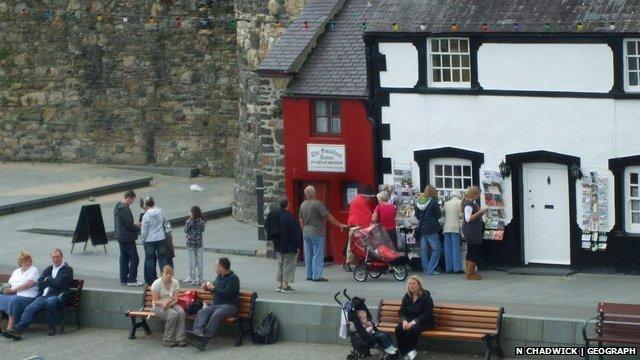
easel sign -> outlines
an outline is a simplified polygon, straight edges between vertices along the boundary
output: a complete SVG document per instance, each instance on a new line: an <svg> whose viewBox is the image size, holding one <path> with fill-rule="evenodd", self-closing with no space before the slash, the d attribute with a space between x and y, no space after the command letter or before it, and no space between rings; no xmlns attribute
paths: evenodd
<svg viewBox="0 0 640 360"><path fill-rule="evenodd" d="M88 240L90 237L93 248L99 245L103 245L104 247L105 255L107 252L106 247L107 241L107 237L99 204L95 204L91 205L86 205L82 206L72 240L71 254L76 243L84 242L85 243L83 251L86 251Z"/></svg>

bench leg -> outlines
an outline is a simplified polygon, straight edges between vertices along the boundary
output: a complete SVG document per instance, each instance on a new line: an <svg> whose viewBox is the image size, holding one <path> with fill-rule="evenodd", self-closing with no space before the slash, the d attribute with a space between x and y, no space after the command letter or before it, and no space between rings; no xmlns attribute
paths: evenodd
<svg viewBox="0 0 640 360"><path fill-rule="evenodd" d="M493 347L492 346L492 342L493 338L489 336L488 335L485 339L486 347L485 356L485 360L490 360Z"/></svg>
<svg viewBox="0 0 640 360"><path fill-rule="evenodd" d="M238 322L238 335L236 339L235 346L241 346L242 344L244 333L244 329L243 322L244 321L240 320Z"/></svg>
<svg viewBox="0 0 640 360"><path fill-rule="evenodd" d="M76 310L76 321L77 329L79 330L81 327L80 313L80 309L78 307Z"/></svg>
<svg viewBox="0 0 640 360"><path fill-rule="evenodd" d="M64 317L64 310L61 310L60 313L60 319L59 323L60 329L60 334L63 334L64 332L64 324L65 326Z"/></svg>
<svg viewBox="0 0 640 360"><path fill-rule="evenodd" d="M145 332L147 336L151 335L152 333L147 324L146 319L142 318L140 322L137 322L135 317L130 317L131 324L131 328L129 338L131 340L136 339L136 332L139 327L142 327Z"/></svg>

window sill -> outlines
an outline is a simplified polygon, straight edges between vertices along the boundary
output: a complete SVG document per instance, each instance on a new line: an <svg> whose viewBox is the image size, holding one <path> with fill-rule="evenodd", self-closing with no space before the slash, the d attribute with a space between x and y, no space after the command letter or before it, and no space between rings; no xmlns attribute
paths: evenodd
<svg viewBox="0 0 640 360"><path fill-rule="evenodd" d="M619 231L615 232L611 235L615 238L628 238L639 239L640 241L640 233L634 233L622 231Z"/></svg>

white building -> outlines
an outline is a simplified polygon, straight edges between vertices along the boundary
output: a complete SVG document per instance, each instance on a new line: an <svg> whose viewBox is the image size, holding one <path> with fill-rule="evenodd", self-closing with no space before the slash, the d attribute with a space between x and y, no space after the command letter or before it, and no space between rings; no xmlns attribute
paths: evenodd
<svg viewBox="0 0 640 360"><path fill-rule="evenodd" d="M503 181L506 228L504 241L485 241L487 256L496 263L509 265L536 264L568 265L575 268L610 267L632 270L640 269L640 183L640 33L640 12L627 2L606 1L589 7L539 9L533 0L496 4L477 0L477 6L470 6L469 1L406 1L394 7L379 1L371 2L376 12L367 21L364 38L367 49L367 63L372 117L378 126L378 182L393 182L392 170L403 164L412 164L414 184L432 184L442 191L467 188L471 184L479 184L484 170L497 170L503 161L511 172ZM606 192L600 194L599 213L605 226L596 229L607 235L606 248L583 249L582 234L590 228L582 223L583 195L579 171L587 177L592 173L607 177ZM467 4L465 8L456 7L456 3Z"/></svg>

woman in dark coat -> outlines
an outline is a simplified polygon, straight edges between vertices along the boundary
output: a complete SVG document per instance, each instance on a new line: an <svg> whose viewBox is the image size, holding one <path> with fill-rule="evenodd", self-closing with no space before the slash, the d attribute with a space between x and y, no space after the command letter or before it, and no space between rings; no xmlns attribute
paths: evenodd
<svg viewBox="0 0 640 360"><path fill-rule="evenodd" d="M396 326L395 333L399 351L406 359L413 360L417 355L416 345L421 333L426 330L431 330L434 326L433 301L428 290L423 287L422 280L416 276L410 276L407 282L407 292L403 298L399 312L400 323Z"/></svg>
<svg viewBox="0 0 640 360"><path fill-rule="evenodd" d="M265 222L265 229L268 239L273 242L278 264L277 273L277 280L279 284L277 288L278 292L286 293L296 291L291 285L294 281L295 269L297 264L298 250L303 240L300 224L290 212L286 210L289 204L288 199L285 197L279 200L279 209L274 209L270 211Z"/></svg>
<svg viewBox="0 0 640 360"><path fill-rule="evenodd" d="M477 203L481 194L480 189L476 186L472 186L466 193L462 203L462 207L464 215L461 229L467 243L467 247L466 264L465 268L467 272L466 277L467 280L481 280L481 276L477 272L477 264L480 259L482 251L483 233L483 227L482 216L485 212L485 208L480 208Z"/></svg>

